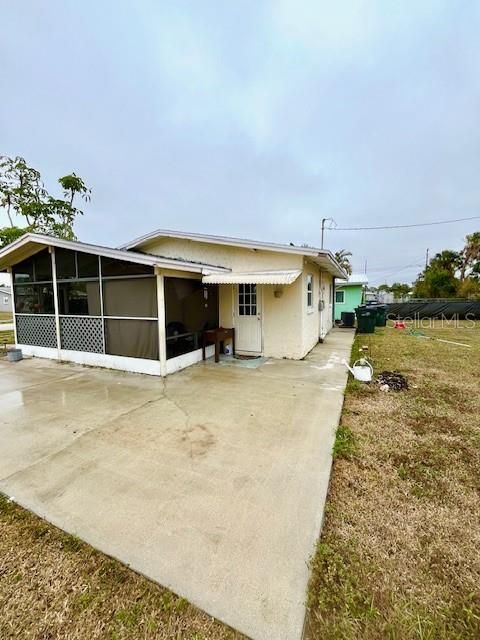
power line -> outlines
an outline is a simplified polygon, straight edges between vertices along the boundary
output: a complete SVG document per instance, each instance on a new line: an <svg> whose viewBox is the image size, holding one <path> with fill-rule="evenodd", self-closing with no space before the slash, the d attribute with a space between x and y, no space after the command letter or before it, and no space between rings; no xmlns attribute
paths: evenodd
<svg viewBox="0 0 480 640"><path fill-rule="evenodd" d="M412 265L407 265L401 268L398 268L388 272L384 272L380 274L375 275L373 279L377 280L384 279L385 279L395 274L405 270L408 269L418 268L422 266L423 265L418 265L410 264Z"/></svg>
<svg viewBox="0 0 480 640"><path fill-rule="evenodd" d="M387 271L391 271L392 269L401 270L412 267L410 268L416 267L418 268L423 266L423 264L421 263L417 263L415 264L404 265L394 266L393 265L386 267L382 267L370 268L368 269L368 273L382 273Z"/></svg>
<svg viewBox="0 0 480 640"><path fill-rule="evenodd" d="M457 222L474 220L476 219L480 219L480 214L479 216L475 216L457 219L448 220L432 222L420 223L404 225L379 226L367 227L345 227L345 228L333 226L328 230L337 231L349 231L372 230L377 230L396 229L429 226L448 224Z"/></svg>

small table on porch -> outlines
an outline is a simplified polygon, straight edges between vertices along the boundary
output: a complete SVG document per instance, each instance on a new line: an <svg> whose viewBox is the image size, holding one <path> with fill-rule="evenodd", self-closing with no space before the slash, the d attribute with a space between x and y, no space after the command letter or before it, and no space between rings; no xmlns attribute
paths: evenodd
<svg viewBox="0 0 480 640"><path fill-rule="evenodd" d="M214 343L215 345L215 362L219 363L220 345L225 339L230 338L232 339L232 352L235 356L235 328L227 328L219 327L219 328L207 330L203 332L202 347L202 352L203 360L206 360L206 346L207 342Z"/></svg>

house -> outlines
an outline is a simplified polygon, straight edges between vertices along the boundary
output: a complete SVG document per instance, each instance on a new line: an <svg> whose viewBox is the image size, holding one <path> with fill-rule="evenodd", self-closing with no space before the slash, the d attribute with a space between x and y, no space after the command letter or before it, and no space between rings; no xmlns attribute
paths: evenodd
<svg viewBox="0 0 480 640"><path fill-rule="evenodd" d="M0 286L0 312L7 313L12 313L12 293L10 287L4 286Z"/></svg>
<svg viewBox="0 0 480 640"><path fill-rule="evenodd" d="M305 356L332 328L334 279L347 277L330 251L319 249L199 234L157 230L117 249L28 233L0 251L0 271L10 271L13 283L16 343L27 354L91 365L164 376L201 360L203 331L221 326L235 329L236 352L244 355L299 359ZM208 345L207 356L213 355L213 345Z"/></svg>
<svg viewBox="0 0 480 640"><path fill-rule="evenodd" d="M354 312L356 308L365 301L365 291L368 284L368 277L364 274L351 274L346 281L340 280L336 282L335 297L335 321L341 321L341 312Z"/></svg>

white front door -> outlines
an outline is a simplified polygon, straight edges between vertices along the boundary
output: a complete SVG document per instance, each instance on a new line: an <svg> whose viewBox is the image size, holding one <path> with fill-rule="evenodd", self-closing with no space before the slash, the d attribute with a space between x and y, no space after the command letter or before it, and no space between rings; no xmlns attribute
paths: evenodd
<svg viewBox="0 0 480 640"><path fill-rule="evenodd" d="M236 311L235 336L236 350L241 353L251 353L260 354L262 351L262 327L261 304L261 288L255 284L239 284L236 288L235 294L236 298Z"/></svg>

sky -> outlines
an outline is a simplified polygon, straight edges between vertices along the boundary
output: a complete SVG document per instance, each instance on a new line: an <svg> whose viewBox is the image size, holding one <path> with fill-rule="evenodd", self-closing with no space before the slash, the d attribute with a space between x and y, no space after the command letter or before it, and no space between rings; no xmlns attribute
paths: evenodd
<svg viewBox="0 0 480 640"><path fill-rule="evenodd" d="M157 228L162 228L320 246L321 218L333 218L338 227L410 224L480 215L480 3L422 0L323 1L315 0L161 1L26 0L2 4L0 50L0 154L22 156L41 173L49 192L57 193L57 178L75 170L93 191L75 230L80 240L116 246ZM351 250L354 271L367 270L371 284L414 280L424 263L426 250L460 249L465 234L480 229L480 220L405 230L343 232L326 230L325 247ZM0 212L0 225L6 224L6 216Z"/></svg>

